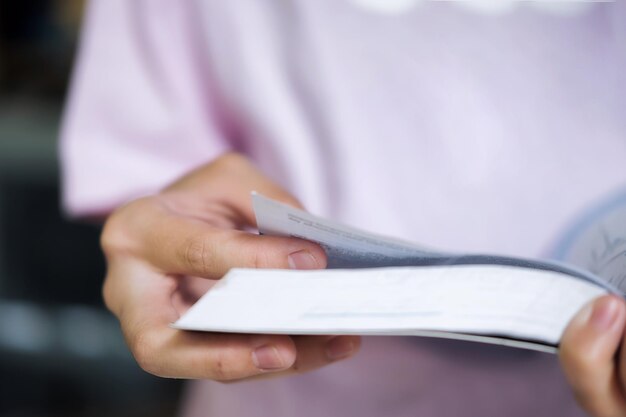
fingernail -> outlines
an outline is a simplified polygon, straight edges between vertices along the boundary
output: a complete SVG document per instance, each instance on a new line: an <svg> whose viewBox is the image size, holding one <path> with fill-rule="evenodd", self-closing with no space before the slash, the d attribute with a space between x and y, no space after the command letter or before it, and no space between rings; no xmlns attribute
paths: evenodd
<svg viewBox="0 0 626 417"><path fill-rule="evenodd" d="M594 303L592 312L588 322L598 330L607 330L614 324L618 316L619 306L619 301L613 297L604 297Z"/></svg>
<svg viewBox="0 0 626 417"><path fill-rule="evenodd" d="M288 264L291 269L298 269L302 270L311 269L315 269L319 268L318 263L314 256L306 250L301 250L296 252L292 253L288 256Z"/></svg>
<svg viewBox="0 0 626 417"><path fill-rule="evenodd" d="M270 345L265 345L259 347L254 350L252 356L253 362L257 368L264 370L272 370L281 369L285 367L284 362L277 349L276 346Z"/></svg>
<svg viewBox="0 0 626 417"><path fill-rule="evenodd" d="M329 359L334 360L340 359L349 356L354 350L354 344L351 338L341 337L335 337L328 342L326 346L326 353Z"/></svg>

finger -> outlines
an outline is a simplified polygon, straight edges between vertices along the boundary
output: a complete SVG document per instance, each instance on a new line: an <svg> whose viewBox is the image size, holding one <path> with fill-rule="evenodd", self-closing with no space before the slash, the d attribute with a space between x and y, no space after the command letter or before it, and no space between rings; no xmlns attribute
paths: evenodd
<svg viewBox="0 0 626 417"><path fill-rule="evenodd" d="M261 236L236 230L216 228L201 221L166 214L161 216L155 216L153 221L136 232L145 234L142 238L146 243L141 245L144 257L156 266L167 272L218 279L234 267L293 269L321 269L326 267L326 254L319 245L305 240L285 237Z"/></svg>
<svg viewBox="0 0 626 417"><path fill-rule="evenodd" d="M205 378L223 381L229 381L306 372L351 357L360 348L360 336L297 336L224 334L181 331L167 326L180 317L171 302L179 283L178 278L161 276L139 262L111 262L104 292L107 305L119 317L123 332L134 357L143 369L157 376L183 378Z"/></svg>
<svg viewBox="0 0 626 417"><path fill-rule="evenodd" d="M118 213L109 219L102 235L102 247L109 260L129 254L137 258L146 260L162 271L174 274L181 274L214 279L219 279L230 269L234 267L293 269L320 269L326 267L326 254L320 246L312 242L294 238L267 236L261 236L236 230L215 227L201 220L177 215L150 198L134 202L134 206Z"/></svg>
<svg viewBox="0 0 626 417"><path fill-rule="evenodd" d="M295 344L297 352L295 361L289 369L269 374L261 374L246 379L249 380L273 378L302 373L306 372L350 358L358 353L361 343L361 336L290 336ZM237 382L235 379L231 382Z"/></svg>
<svg viewBox="0 0 626 417"><path fill-rule="evenodd" d="M138 342L136 336L130 335L132 353L142 368L150 373L164 377L191 378L206 378L225 382L246 379L265 378L269 376L280 376L307 372L351 357L358 351L360 344L360 336L338 336L334 337L322 336L291 337L279 335L251 335L193 332L179 330L161 327L151 335L148 329L142 333Z"/></svg>
<svg viewBox="0 0 626 417"><path fill-rule="evenodd" d="M585 307L572 321L564 332L561 342L559 355L565 375L573 389L577 399L583 408L596 417L611 416L626 416L626 403L619 379L616 364L616 355L622 339L624 325L626 321L626 306L623 300L612 295L599 298Z"/></svg>
<svg viewBox="0 0 626 417"><path fill-rule="evenodd" d="M224 381L246 378L252 376L276 372L290 368L296 359L296 346L289 336L273 335L248 335L207 333L182 331L168 327L178 316L171 302L171 297L176 288L176 278L160 276L141 264L125 262L112 265L105 286L105 298L107 304L118 317L128 345L139 365L146 371L159 376L183 378L205 378Z"/></svg>
<svg viewBox="0 0 626 417"><path fill-rule="evenodd" d="M299 373L310 371L329 364L335 362L349 358L358 352L362 339L358 336L292 336L297 350L296 359L290 370Z"/></svg>
<svg viewBox="0 0 626 417"><path fill-rule="evenodd" d="M139 365L146 371L158 376L194 379L210 379L220 381L237 380L270 373L288 370L296 358L296 350L290 337L281 335L251 335L193 332L168 328L165 324L152 327L144 326L140 331L127 336L131 350Z"/></svg>

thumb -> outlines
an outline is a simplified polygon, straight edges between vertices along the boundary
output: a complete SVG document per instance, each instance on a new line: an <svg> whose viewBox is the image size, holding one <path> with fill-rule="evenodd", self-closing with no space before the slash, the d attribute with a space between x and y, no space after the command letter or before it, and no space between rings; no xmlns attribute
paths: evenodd
<svg viewBox="0 0 626 417"><path fill-rule="evenodd" d="M573 389L579 403L589 412L593 415L600 416L610 415L614 416L626 415L626 405L617 370L616 355L622 339L624 325L626 321L626 306L623 300L613 295L609 295L598 298L583 308L570 323L562 336L559 355L565 375Z"/></svg>

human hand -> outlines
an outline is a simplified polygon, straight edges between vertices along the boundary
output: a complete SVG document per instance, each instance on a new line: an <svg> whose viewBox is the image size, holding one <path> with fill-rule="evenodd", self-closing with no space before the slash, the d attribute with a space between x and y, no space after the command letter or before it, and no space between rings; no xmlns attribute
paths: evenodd
<svg viewBox="0 0 626 417"><path fill-rule="evenodd" d="M108 267L103 292L106 305L118 317L126 340L136 360L143 369L158 376L182 378L203 378L224 381L231 381L270 375L299 373L317 368L350 356L358 350L360 338L353 336L309 336L253 335L193 332L174 329L168 327L210 287L212 280L220 279L231 267L317 269L326 267L326 255L318 245L300 239L254 235L243 230L256 225L250 202L250 191L255 190L286 203L301 207L295 199L260 173L242 155L227 154L187 175L157 195L139 199L115 211L106 222L101 240Z"/></svg>
<svg viewBox="0 0 626 417"><path fill-rule="evenodd" d="M602 296L584 307L570 323L562 337L559 356L566 376L581 406L594 417L611 417L626 416L626 351L622 345L625 339L624 328L626 321L626 304L623 299L614 295Z"/></svg>

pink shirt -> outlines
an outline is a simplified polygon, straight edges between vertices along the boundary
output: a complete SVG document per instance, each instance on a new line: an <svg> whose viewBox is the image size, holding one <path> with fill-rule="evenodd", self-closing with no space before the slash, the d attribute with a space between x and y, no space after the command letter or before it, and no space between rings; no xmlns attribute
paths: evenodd
<svg viewBox="0 0 626 417"><path fill-rule="evenodd" d="M546 253L575 217L590 205L626 186L626 3L495 2L491 9L483 3L410 0L223 1L93 0L88 13L63 134L65 206L74 215L105 213L127 200L158 190L170 181L229 149L248 154L265 172L298 196L311 211L361 227L445 249L536 256ZM319 416L324 415L393 416L574 416L580 413L561 376L556 356L438 339L368 338L357 358L303 376L227 385L195 381L183 412L189 416Z"/></svg>

